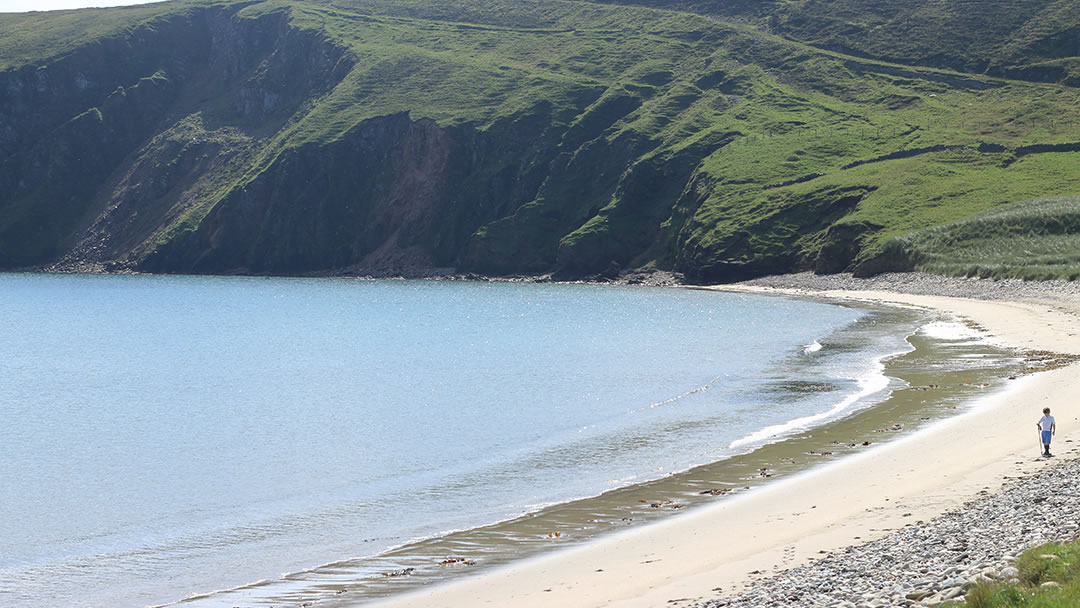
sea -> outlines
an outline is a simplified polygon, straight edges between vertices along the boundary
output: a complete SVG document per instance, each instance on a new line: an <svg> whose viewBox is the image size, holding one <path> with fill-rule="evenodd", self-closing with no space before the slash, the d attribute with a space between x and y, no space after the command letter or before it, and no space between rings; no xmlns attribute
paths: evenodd
<svg viewBox="0 0 1080 608"><path fill-rule="evenodd" d="M463 576L705 506L883 442L969 408L1015 373L1018 358L963 321L921 309L681 288L546 283L115 275L0 274L0 605L22 608L179 606L186 608L351 605Z"/></svg>

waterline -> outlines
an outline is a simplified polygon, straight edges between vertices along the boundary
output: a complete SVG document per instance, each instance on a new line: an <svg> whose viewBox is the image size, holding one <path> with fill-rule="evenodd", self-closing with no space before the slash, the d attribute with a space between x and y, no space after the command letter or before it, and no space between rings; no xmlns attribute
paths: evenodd
<svg viewBox="0 0 1080 608"><path fill-rule="evenodd" d="M882 357L902 349L926 313L689 290L576 286L241 278L0 275L0 339L21 356L0 361L0 407L9 440L0 446L0 475L18 489L0 497L0 535L10 543L0 562L0 591L22 606L107 606L185 603L191 606L296 605L315 599L372 598L572 544L708 503L852 450L875 430L919 426L910 413L942 406L913 403L889 410L914 381L878 368ZM915 367L943 375L1001 366L1001 356L970 343L965 351L922 361ZM750 433L834 410L839 402L847 406L809 431L789 427L782 442L730 446ZM884 390L868 394L865 378L890 378ZM865 429L858 420L880 420L880 428Z"/></svg>
<svg viewBox="0 0 1080 608"><path fill-rule="evenodd" d="M876 358L873 372L857 379L858 392L846 396L828 411L770 428L777 431L729 446L723 459L654 479L623 478L619 488L564 503L543 505L519 517L473 529L455 531L413 541L371 557L340 561L286 576L282 580L209 596L190 608L218 608L228 605L291 605L318 600L344 606L401 593L589 541L623 529L658 521L813 469L881 443L907 437L930 424L977 405L977 399L1005 386L1004 381L1020 365L1011 352L992 348L984 334L956 330L957 321L942 318L920 325L907 339L910 348ZM936 367L933 403L921 398L924 368L931 360ZM971 354L979 354L979 361L970 366Z"/></svg>

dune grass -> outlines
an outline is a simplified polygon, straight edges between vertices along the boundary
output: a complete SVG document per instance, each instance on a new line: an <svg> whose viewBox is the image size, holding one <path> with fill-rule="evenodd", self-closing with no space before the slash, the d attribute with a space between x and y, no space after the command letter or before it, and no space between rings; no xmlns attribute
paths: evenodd
<svg viewBox="0 0 1080 608"><path fill-rule="evenodd" d="M1019 571L1018 583L983 583L973 586L968 592L964 600L945 604L952 608L1069 608L1080 605L1080 540L1067 543L1053 543L1032 548L1022 554L1015 565Z"/></svg>
<svg viewBox="0 0 1080 608"><path fill-rule="evenodd" d="M1065 196L1027 201L1005 205L958 221L926 229L893 240L888 247L910 259L919 270L951 276L975 276L985 278L1014 278L1034 280L1059 279L1080 280L1080 196Z"/></svg>

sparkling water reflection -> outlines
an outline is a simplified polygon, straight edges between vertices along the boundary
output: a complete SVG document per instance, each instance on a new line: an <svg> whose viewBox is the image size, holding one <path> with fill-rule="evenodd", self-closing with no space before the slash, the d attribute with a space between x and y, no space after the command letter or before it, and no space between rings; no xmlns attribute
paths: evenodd
<svg viewBox="0 0 1080 608"><path fill-rule="evenodd" d="M677 289L559 285L181 277L0 275L0 339L6 355L0 359L0 484L0 603L22 606L141 606L244 585L244 589L191 605L263 604L319 594L386 592L377 574L455 553L490 562L507 559L506 542L551 546L544 533L556 524L580 529L579 537L648 517L651 507L617 495L612 503L577 501L724 459L740 467L739 455L776 436L734 450L732 443L758 430L829 410L880 375L881 357L911 350L904 338L926 320L916 311L869 311L805 301ZM850 403L853 411L904 385L884 379L887 388ZM712 477L678 491L691 495L716 484ZM502 520L515 525L483 527Z"/></svg>

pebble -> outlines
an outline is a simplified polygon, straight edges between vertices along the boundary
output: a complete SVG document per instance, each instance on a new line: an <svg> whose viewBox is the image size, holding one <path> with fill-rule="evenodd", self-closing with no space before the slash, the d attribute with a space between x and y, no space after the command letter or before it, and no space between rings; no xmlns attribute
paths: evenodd
<svg viewBox="0 0 1080 608"><path fill-rule="evenodd" d="M1013 562L1026 549L1047 542L1075 541L1080 520L1080 493L1075 493L1075 481L1080 475L1080 460L1060 459L1028 477L1011 479L1002 490L986 495L931 520L900 529L878 540L839 550L803 566L781 571L766 579L760 579L746 591L697 604L697 608L758 608L762 606L789 606L795 608L835 608L839 606L934 606L963 596L975 580L1016 581L1019 573Z"/></svg>
<svg viewBox="0 0 1080 608"><path fill-rule="evenodd" d="M855 278L849 273L822 275L805 272L792 274L770 276L746 281L740 284L766 287L822 291L835 290L871 290L926 295L951 296L990 300L1049 297L1063 295L1080 296L1080 281L1026 281L1014 279L991 280L972 277L947 277L918 272L896 273L886 273L867 278Z"/></svg>
<svg viewBox="0 0 1080 608"><path fill-rule="evenodd" d="M1020 572L1013 564L1022 550L1048 542L1075 540L1080 534L1080 498L1074 491L1072 481L1080 475L1080 461L1061 461L1025 479L1012 479L1005 489L984 496L935 519L903 528L879 540L840 550L804 566L786 570L759 581L744 592L697 604L697 608L757 608L763 606L789 606L797 608L834 608L838 606L933 606L961 597L974 582L995 580L1016 583ZM866 279L856 279L849 273L822 275L803 273L773 276L747 281L742 284L778 288L816 290L875 290L993 300L1051 297L1059 295L1080 296L1080 282L1000 280L945 277L915 272L882 274Z"/></svg>

